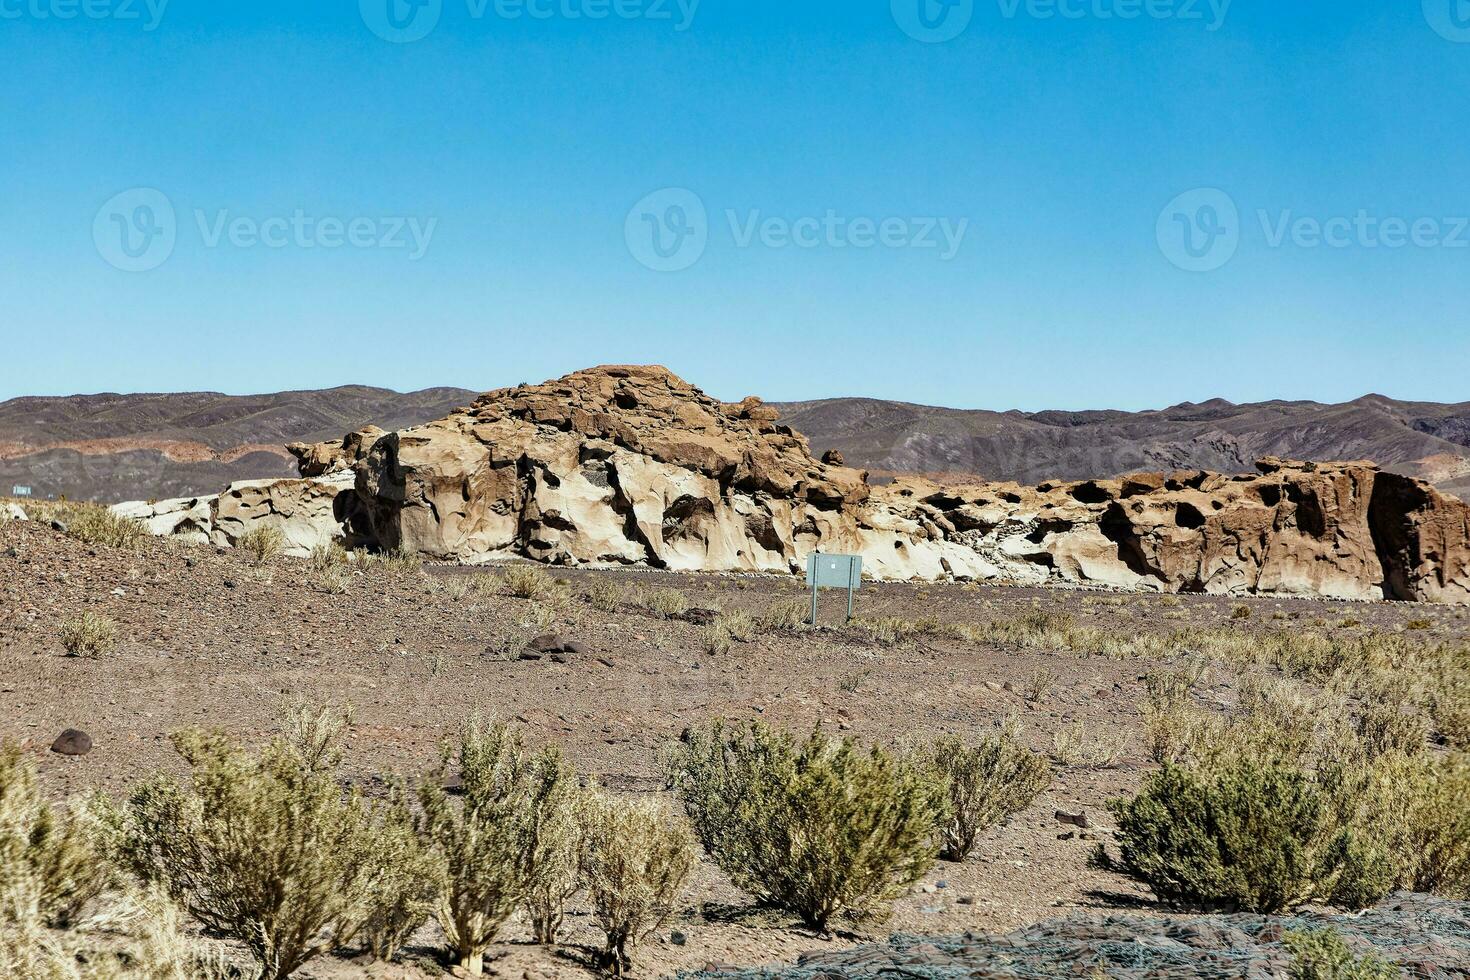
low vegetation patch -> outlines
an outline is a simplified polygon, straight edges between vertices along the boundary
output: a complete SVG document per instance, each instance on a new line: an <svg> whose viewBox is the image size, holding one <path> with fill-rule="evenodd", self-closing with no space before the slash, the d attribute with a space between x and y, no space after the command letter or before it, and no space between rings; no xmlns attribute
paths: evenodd
<svg viewBox="0 0 1470 980"><path fill-rule="evenodd" d="M1020 743L1011 729L986 738L976 745L969 745L954 735L936 740L924 754L925 761L939 776L949 795L947 810L940 818L940 857L947 861L962 862L972 853L980 835L1005 818L1028 807L1052 781L1051 767L1043 757L1031 752Z"/></svg>
<svg viewBox="0 0 1470 980"><path fill-rule="evenodd" d="M105 616L88 611L76 618L67 620L60 625L59 635L62 645L69 656L93 659L99 659L115 650L118 640L118 628L116 622Z"/></svg>
<svg viewBox="0 0 1470 980"><path fill-rule="evenodd" d="M247 554L255 566L263 566L277 559L285 552L286 540L280 529L272 525L263 525L243 533L236 541L235 546Z"/></svg>
<svg viewBox="0 0 1470 980"><path fill-rule="evenodd" d="M706 729L691 732L665 755L670 782L683 803L699 841L734 882L763 902L789 911L813 928L823 932L837 915L863 919L882 916L894 900L927 871L936 856L935 829L946 807L947 787L928 767L816 731L802 740L758 724L736 728L717 723Z"/></svg>

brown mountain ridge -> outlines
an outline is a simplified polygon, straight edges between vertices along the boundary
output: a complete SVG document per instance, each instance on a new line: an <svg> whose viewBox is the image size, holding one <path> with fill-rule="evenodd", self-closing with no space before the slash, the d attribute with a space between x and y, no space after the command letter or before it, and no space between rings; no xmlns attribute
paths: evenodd
<svg viewBox="0 0 1470 980"><path fill-rule="evenodd" d="M816 453L837 449L849 465L869 469L877 476L911 474L1024 482L1109 478L1137 471L1195 469L1239 473L1266 455L1300 459L1371 459L1391 471L1426 479L1447 492L1470 495L1470 403L1407 402L1372 394L1342 405L1286 400L1238 405L1219 399L1150 411L1046 411L1034 413L962 410L864 398L776 403L784 422L808 437ZM163 498L211 493L236 480L290 477L296 470L286 444L327 440L372 423L390 431L431 421L475 400L476 391L440 387L406 394L367 386L343 387L235 397L214 392L23 397L0 403L0 494L19 484L40 496L109 501Z"/></svg>

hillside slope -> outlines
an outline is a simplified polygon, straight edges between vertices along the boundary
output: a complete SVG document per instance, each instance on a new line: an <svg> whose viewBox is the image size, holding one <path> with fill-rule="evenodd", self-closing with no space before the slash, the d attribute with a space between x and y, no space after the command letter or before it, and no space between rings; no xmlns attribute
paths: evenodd
<svg viewBox="0 0 1470 980"><path fill-rule="evenodd" d="M173 497L213 492L235 480L294 475L294 460L285 449L287 442L319 440L372 422L388 428L406 427L436 418L471 400L473 393L453 388L437 388L406 394L361 385L330 389L244 396L208 392L167 394L103 394L62 397L23 397L0 403L0 493L15 485L29 486L37 496L106 501Z"/></svg>
<svg viewBox="0 0 1470 980"><path fill-rule="evenodd" d="M1344 404L1276 401L1238 406L1222 400L1136 413L1113 411L1021 413L947 409L871 399L849 398L780 404L783 421L809 437L815 452L840 449L849 464L882 473L966 473L993 479L1032 483L1047 479L1091 479L1149 470L1208 469L1224 472L1244 471L1262 456L1325 460L1370 459L1393 471L1423 478L1452 490L1470 485L1470 404L1409 403L1372 395Z"/></svg>

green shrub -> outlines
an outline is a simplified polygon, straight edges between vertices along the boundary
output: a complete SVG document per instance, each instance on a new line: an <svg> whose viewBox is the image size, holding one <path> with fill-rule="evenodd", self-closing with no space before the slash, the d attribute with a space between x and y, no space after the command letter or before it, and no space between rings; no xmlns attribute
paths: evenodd
<svg viewBox="0 0 1470 980"><path fill-rule="evenodd" d="M333 768L313 768L285 738L276 738L257 755L242 751L222 735L193 731L176 734L172 741L193 772L188 786L166 779L144 784L132 794L122 819L120 854L146 882L159 884L210 932L244 944L258 962L261 980L282 980L322 953L351 941L363 926L383 878L377 831L371 811L355 793L344 796Z"/></svg>
<svg viewBox="0 0 1470 980"><path fill-rule="evenodd" d="M536 941L544 945L554 945L563 920L565 905L579 886L579 863L583 846L582 818L587 796L579 787L576 772L558 749L548 748L532 760L527 779L527 838L524 848L526 891L524 904Z"/></svg>
<svg viewBox="0 0 1470 980"><path fill-rule="evenodd" d="M483 954L526 893L527 773L520 742L503 723L487 726L475 719L463 727L456 745L446 745L440 770L423 784L419 794L422 811L421 831L443 859L447 874L437 915L457 963L474 977L483 974ZM463 800L455 802L442 787L450 761L457 758Z"/></svg>
<svg viewBox="0 0 1470 980"><path fill-rule="evenodd" d="M819 730L800 741L759 724L730 730L716 722L710 729L691 732L668 752L666 760L671 784L683 802L699 840L734 882L764 903L789 910L815 929L824 930L833 916L876 917L927 871L935 858L934 828L944 807L945 785L924 767L899 760L881 750L862 751L849 740L832 739Z"/></svg>
<svg viewBox="0 0 1470 980"><path fill-rule="evenodd" d="M1029 806L1052 781L1051 768L1044 758L1029 751L1008 732L987 737L973 748L954 735L938 739L924 756L929 765L939 773L948 790L949 806L939 824L941 847L939 856L947 861L962 862L971 854L980 835L1004 818Z"/></svg>
<svg viewBox="0 0 1470 980"><path fill-rule="evenodd" d="M118 630L115 622L104 616L87 611L77 618L64 621L59 630L61 643L69 656L99 659L116 648Z"/></svg>
<svg viewBox="0 0 1470 980"><path fill-rule="evenodd" d="M1389 891L1392 874L1379 853L1366 848L1335 807L1330 789L1304 770L1281 760L1246 757L1229 758L1202 770L1171 764L1148 778L1138 796L1109 804L1117 821L1121 860L1115 865L1101 854L1104 863L1142 881L1164 902L1212 910L1280 913L1313 902L1363 907Z"/></svg>
<svg viewBox="0 0 1470 980"><path fill-rule="evenodd" d="M1414 863L1404 882L1415 891L1430 892L1459 901L1470 901L1470 754L1456 753L1444 761L1427 767L1427 777L1411 788L1407 831L1401 853L1411 857Z"/></svg>
<svg viewBox="0 0 1470 980"><path fill-rule="evenodd" d="M67 928L79 919L85 907L107 889L112 879L111 869L96 845L99 827L93 811L82 805L53 807L42 798L37 785L35 765L17 745L0 741L0 894L11 906L24 894L22 906L29 907L38 923L57 928Z"/></svg>
<svg viewBox="0 0 1470 980"><path fill-rule="evenodd" d="M351 558L349 554L340 543L333 541L319 544L312 548L307 558L308 566L313 572L320 573L336 570L344 570L351 564Z"/></svg>
<svg viewBox="0 0 1470 980"><path fill-rule="evenodd" d="M607 938L601 963L615 976L622 976L631 966L631 952L641 941L664 924L677 909L678 900L695 863L692 837L686 824L654 802L624 802L601 797L587 804L582 868L593 911Z"/></svg>
<svg viewBox="0 0 1470 980"><path fill-rule="evenodd" d="M1339 933L1332 928L1288 930L1282 935L1283 943L1293 958L1289 974L1290 980L1397 980L1402 974L1398 968L1371 954L1360 957L1354 956Z"/></svg>
<svg viewBox="0 0 1470 980"><path fill-rule="evenodd" d="M1231 620L1249 620L1252 616L1252 608L1247 604L1241 603L1233 606L1231 610Z"/></svg>
<svg viewBox="0 0 1470 980"><path fill-rule="evenodd" d="M760 627L756 620L748 613L741 611L727 612L718 617L714 625L729 635L731 639L743 643L749 642L757 637Z"/></svg>

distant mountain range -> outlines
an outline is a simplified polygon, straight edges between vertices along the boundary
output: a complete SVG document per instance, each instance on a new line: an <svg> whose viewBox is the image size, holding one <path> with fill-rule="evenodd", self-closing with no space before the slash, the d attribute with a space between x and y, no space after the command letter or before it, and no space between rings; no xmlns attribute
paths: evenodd
<svg viewBox="0 0 1470 980"><path fill-rule="evenodd" d="M156 499L212 493L237 480L296 475L295 461L284 448L288 442L332 440L372 422L391 430L419 424L445 415L472 400L474 393L454 388L438 388L406 394L362 385L329 389L246 396L200 393L24 397L0 403L0 495L9 495L13 486L29 486L35 496L101 500Z"/></svg>
<svg viewBox="0 0 1470 980"><path fill-rule="evenodd" d="M1029 483L1050 479L1089 479L1135 472L1197 468L1228 472L1251 471L1256 459L1269 455L1308 460L1373 460L1388 469L1430 480L1451 493L1470 492L1470 404L1409 403L1371 394L1348 404L1276 401L1241 405L1219 400L1142 412L1102 411L1020 413L949 409L870 399L848 398L780 404L784 421L808 436L816 452L837 448L850 466L866 467L878 474L925 472L953 477L970 475Z"/></svg>
<svg viewBox="0 0 1470 980"><path fill-rule="evenodd" d="M922 472L953 479L980 478L1035 483L1048 479L1087 479L1136 471L1202 468L1228 472L1247 471L1263 455L1320 460L1371 459L1392 470L1428 479L1450 492L1470 497L1470 405L1406 402L1372 395L1341 405L1282 401L1237 405L1220 400L1143 412L1104 411L1027 413L948 409L858 397L778 404L785 422L809 437L815 452L838 449L849 465L869 469L878 477ZM235 480L295 475L294 461L283 447L290 442L331 440L370 423L394 430L445 416L478 394L453 387L403 394L379 388L352 386L242 397L208 393L26 397L0 403L0 496L15 486L30 486L36 496L102 500L151 499L214 493Z"/></svg>

